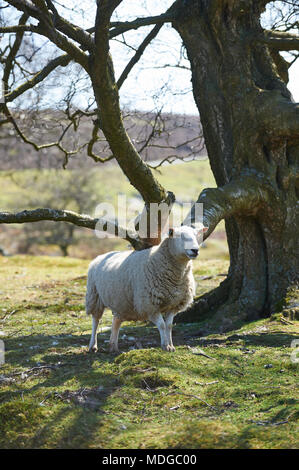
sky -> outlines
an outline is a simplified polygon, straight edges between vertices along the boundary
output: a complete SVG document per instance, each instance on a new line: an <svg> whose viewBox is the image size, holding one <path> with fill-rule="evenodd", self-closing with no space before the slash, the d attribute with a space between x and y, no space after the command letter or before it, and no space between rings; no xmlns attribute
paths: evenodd
<svg viewBox="0 0 299 470"><path fill-rule="evenodd" d="M125 83L120 93L121 101L124 106L134 103L138 109L147 110L154 106L159 108L163 103L163 111L167 112L182 113L193 115L198 113L193 97L191 86L191 72L185 69L168 67L164 69L164 64L173 65L179 63L183 66L189 67L189 61L181 56L181 39L178 34L171 26L166 24L160 32L151 49L146 50L139 65ZM146 16L146 14L157 15L162 13L172 4L173 0L135 2L131 0L123 0L122 5L118 10L120 15L128 16L128 11L133 11L132 19L137 16ZM289 70L289 82L288 87L292 94L294 101L299 102L299 58ZM117 77L128 61L119 44L112 44L113 56L117 58L114 62ZM271 11L265 10L262 21L263 27L269 20ZM153 99L154 89L163 89L162 97L157 96ZM134 38L138 38L138 32L133 31L128 37L132 37L133 44ZM146 13L144 5L151 5L150 12ZM287 59L289 54L282 53Z"/></svg>
<svg viewBox="0 0 299 470"><path fill-rule="evenodd" d="M178 34L169 24L165 24L151 46L147 48L140 61L125 82L120 91L121 107L146 111L154 111L162 108L163 111L190 115L197 115L198 111L193 98L191 83L191 75L188 61L185 57L181 45L181 40ZM123 0L116 12L114 20L132 20L139 16L158 15L164 12L172 4L174 0ZM113 40L110 44L114 65L116 78L118 78L134 53L133 49L125 46L118 41ZM83 10L78 3L78 12L61 10L63 14L69 14L72 21L86 28L93 26L95 7L94 0L85 0ZM61 69L61 79L50 84L48 93L44 95L44 104L51 103L56 99L57 103L65 95L66 87L69 82L69 71ZM79 92L75 103L82 108L86 107L92 96L90 82L83 77L78 83ZM289 70L290 79L288 87L292 94L295 101L299 102L299 59ZM137 47L145 36L154 26L150 26L126 33L125 37L126 41L130 46ZM75 4L73 0L64 0L64 4L71 8ZM267 12L264 19L267 21ZM175 66L179 64L180 68Z"/></svg>
<svg viewBox="0 0 299 470"><path fill-rule="evenodd" d="M191 83L191 72L183 68L171 67L165 68L165 64L170 65L180 64L185 67L189 67L189 61L181 55L181 39L178 34L168 23L162 29L151 47L146 50L139 64L128 78L120 91L121 104L125 107L134 107L141 110L150 110L154 108L158 109L163 106L163 111L193 115L197 115L198 111L193 98ZM117 11L120 17L124 17L129 20L141 16L161 14L172 4L174 0L144 1L124 0ZM128 52L118 43L112 42L111 47L116 75L118 77L128 61ZM290 79L288 87L292 94L294 101L299 102L299 58L289 70ZM137 44L141 41L140 35L145 32L133 31L127 35L128 41ZM270 14L266 11L263 20L266 24ZM154 90L162 90L161 95L157 94ZM150 11L145 7L150 4ZM151 31L152 25L146 30ZM133 13L128 15L128 11Z"/></svg>
<svg viewBox="0 0 299 470"><path fill-rule="evenodd" d="M177 68L163 68L163 64L175 65L178 62L181 43L180 39L176 32L167 27L155 45L156 55L155 59L156 63L153 63L153 53L149 50L144 56L139 68L134 71L124 84L120 92L121 102L123 106L134 107L141 110L146 110L156 107L158 108L163 105L163 112L181 113L193 115L198 113L193 97L191 85L191 71ZM289 80L288 87L291 92L295 102L299 102L299 59L289 68ZM118 60L114 60L116 76L120 74L122 69L125 65L126 61L121 59L124 57L115 49L114 57L118 57ZM170 45L171 53L163 46L163 42ZM155 90L162 89L162 95L155 96ZM185 66L189 65L187 60L182 60L181 64Z"/></svg>
<svg viewBox="0 0 299 470"><path fill-rule="evenodd" d="M289 71L290 80L288 86L288 87L292 94L295 101L295 102L299 102L299 64L298 59L291 67Z"/></svg>

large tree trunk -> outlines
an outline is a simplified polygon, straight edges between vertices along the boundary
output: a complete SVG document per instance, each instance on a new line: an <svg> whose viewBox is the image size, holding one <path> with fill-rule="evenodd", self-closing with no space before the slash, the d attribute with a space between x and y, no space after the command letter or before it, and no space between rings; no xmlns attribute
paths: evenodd
<svg viewBox="0 0 299 470"><path fill-rule="evenodd" d="M201 203L213 199L213 206L206 216L208 223L213 209L222 207L225 213L226 227L230 256L229 276L220 287L197 301L185 317L188 321L199 319L201 313L221 307L218 311L224 320L223 326L228 328L233 318L252 319L268 315L280 308L289 288L298 282L298 261L296 220L298 223L298 178L296 183L296 168L299 152L299 114L277 66L274 62L275 57L264 43L259 41L262 31L259 20L263 2L253 0L188 1L188 8L183 8L174 26L181 35L191 63L194 97L199 110L211 167L217 183L223 190L207 190L198 198Z"/></svg>

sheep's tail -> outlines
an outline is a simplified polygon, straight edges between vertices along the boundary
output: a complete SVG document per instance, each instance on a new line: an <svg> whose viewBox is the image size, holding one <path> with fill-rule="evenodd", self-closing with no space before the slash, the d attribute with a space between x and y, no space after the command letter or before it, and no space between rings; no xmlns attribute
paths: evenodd
<svg viewBox="0 0 299 470"><path fill-rule="evenodd" d="M95 316L100 317L103 315L104 307L99 296L94 282L93 281L92 277L90 272L89 271L88 276L87 282L86 299L85 306L87 315L91 315Z"/></svg>

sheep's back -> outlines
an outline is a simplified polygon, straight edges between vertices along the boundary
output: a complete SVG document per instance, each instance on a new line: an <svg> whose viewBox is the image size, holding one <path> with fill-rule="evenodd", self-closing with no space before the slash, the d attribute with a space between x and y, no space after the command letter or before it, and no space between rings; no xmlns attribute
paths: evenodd
<svg viewBox="0 0 299 470"><path fill-rule="evenodd" d="M142 278L142 265L141 258L144 258L144 252L139 252L126 251L122 252L111 252L97 257L90 265L89 274L92 278L98 293L105 307L109 308L114 312L127 319L137 319L137 312L134 311L134 287L136 280Z"/></svg>

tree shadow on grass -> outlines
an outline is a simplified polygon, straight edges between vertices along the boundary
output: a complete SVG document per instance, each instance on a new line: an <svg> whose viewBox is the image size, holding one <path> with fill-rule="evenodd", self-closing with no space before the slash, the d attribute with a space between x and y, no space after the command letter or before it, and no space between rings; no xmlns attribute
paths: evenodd
<svg viewBox="0 0 299 470"><path fill-rule="evenodd" d="M108 353L108 343L110 332L99 333L98 339L100 350L97 354L87 354L89 335L78 335L62 334L53 336L39 335L23 336L6 339L7 355L7 364L14 367L19 366L18 371L35 367L39 365L53 365L45 374L29 376L24 379L19 378L13 386L16 395L6 390L0 394L0 403L6 404L17 395L19 396L18 407L22 398L27 405L41 406L45 417L44 422L35 426L34 433L25 442L25 447L85 448L92 447L95 437L98 445L107 446L107 433L105 439L105 426L112 428L114 437L123 431L123 409L125 402L126 384L120 381L118 376L116 356ZM194 336L197 326L193 324L190 328L176 326L175 345L186 345L186 338L191 338L194 344L205 346L217 343L224 346L244 341L246 346L256 345L273 347L290 346L291 341L296 338L295 334L283 332L267 333L245 333L218 339L198 338ZM121 335L131 336L144 343L144 348L160 346L159 334L156 328L149 326L132 326L123 326ZM120 350L127 352L133 347L134 341L125 339L120 339ZM115 404L111 412L109 397L119 395L119 405ZM167 353L162 352L163 358L170 363ZM136 419L137 409L131 418ZM120 415L116 412L120 405ZM10 367L8 375L13 373ZM195 360L194 367L199 367ZM14 445L18 446L17 439Z"/></svg>
<svg viewBox="0 0 299 470"><path fill-rule="evenodd" d="M52 339L42 335L32 335L15 338L7 340L7 366L20 366L13 370L9 367L5 375L5 368L1 376L13 381L9 383L0 381L0 387L5 387L0 392L0 424L4 420L9 423L11 419L8 414L17 412L25 416L28 424L31 420L30 414L38 407L45 416L44 423L36 425L35 433L32 437L32 426L24 427L23 435L28 437L20 437L16 427L14 441L7 437L7 443L2 447L49 447L48 443L55 447L87 447L93 433L101 424L102 417L106 415L103 408L109 396L120 386L118 378L113 369L113 364L115 356L107 353L89 354L86 350L72 351L70 346L80 344L84 345L88 344L89 335L75 336L71 339L69 335L57 335L56 339L61 341L67 351L60 347L54 351L52 345ZM4 435L12 432L14 426L12 421L11 426L7 426L2 429ZM30 349L33 341L39 345L39 349ZM9 407L4 408L7 403L11 403ZM35 360L38 353L39 362ZM20 354L24 355L20 362ZM19 349L14 355L15 348ZM94 366L95 361L99 367Z"/></svg>
<svg viewBox="0 0 299 470"><path fill-rule="evenodd" d="M222 338L217 338L199 337L195 335L191 335L191 337L195 337L197 343L203 346L214 346L212 345L222 346L231 345L235 343L242 343L249 346L277 347L291 347L291 342L296 339L299 339L299 335L294 332L276 331L275 333L270 331L269 333L262 332L262 333L247 333L229 335Z"/></svg>
<svg viewBox="0 0 299 470"><path fill-rule="evenodd" d="M241 339L245 341L246 344L251 345L267 347L291 347L291 343L294 339L298 339L299 337L295 332L276 331L272 332L266 333L268 332L256 333L257 334L251 333L239 335L233 335L228 337L227 340L232 342L237 341Z"/></svg>
<svg viewBox="0 0 299 470"><path fill-rule="evenodd" d="M99 333L98 340L100 352L93 354L87 353L87 347L90 335L80 335L61 334L53 336L39 334L7 338L6 343L6 359L7 371L1 371L5 377L12 377L15 381L0 392L0 404L15 403L16 409L26 408L25 414L30 412L30 406L41 407L45 415L44 423L37 425L33 436L25 438L25 447L85 447L89 447L92 442L92 436L99 433L107 418L113 426L114 434L122 431L121 425L122 417L104 409L110 396L118 391L121 397L125 384L120 381L117 373L118 367L114 360L119 356L108 353L109 332ZM132 326L123 326L121 333L120 351L127 352L134 347L135 343L142 341L143 348L153 347L160 347L160 340L159 333L155 327L149 326ZM13 445L18 447L22 446L17 437ZM166 361L168 353L163 352ZM8 439L7 446L12 446ZM121 411L123 405L120 397Z"/></svg>
<svg viewBox="0 0 299 470"><path fill-rule="evenodd" d="M258 345L266 347L291 347L291 342L295 339L299 339L299 335L295 333L277 332L273 333L269 332L269 334L265 333L261 334L250 334L244 335L244 338L247 343L253 345Z"/></svg>

